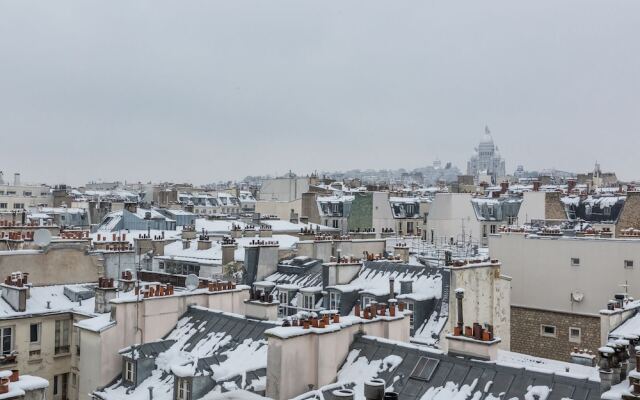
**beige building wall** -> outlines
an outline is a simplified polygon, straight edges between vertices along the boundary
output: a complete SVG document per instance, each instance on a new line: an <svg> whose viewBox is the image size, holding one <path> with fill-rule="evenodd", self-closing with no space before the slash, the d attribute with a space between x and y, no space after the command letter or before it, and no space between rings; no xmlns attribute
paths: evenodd
<svg viewBox="0 0 640 400"><path fill-rule="evenodd" d="M483 263L476 265L471 264L461 267L451 267L451 277L449 301L449 318L440 336L441 347L446 351L448 344L445 335L452 334L457 322L457 300L455 296L455 290L459 288L464 289L463 309L463 317L465 326L472 326L474 322L493 325L495 336L500 337L501 341L499 345L500 349L509 350L511 345L510 329L511 321L510 307L511 281L509 277L502 275L500 262L489 264Z"/></svg>
<svg viewBox="0 0 640 400"><path fill-rule="evenodd" d="M263 201L261 200L256 202L255 212L264 215L275 215L279 218L288 221L290 218L292 208L300 217L302 208L302 199L297 199L292 201L277 201L269 200Z"/></svg>
<svg viewBox="0 0 640 400"><path fill-rule="evenodd" d="M249 286L239 286L234 290L219 292L210 292L201 289L191 293L185 292L171 296L156 297L144 299L138 302L134 300L113 300L111 316L116 323L99 332L80 328L80 355L81 379L79 387L80 399L89 399L88 394L97 388L107 384L121 373L122 360L117 350L139 343L144 343L160 339L174 328L178 320L187 310L189 306L194 305L244 315L245 307L244 301L249 298ZM100 369L90 365L100 359Z"/></svg>
<svg viewBox="0 0 640 400"><path fill-rule="evenodd" d="M78 383L79 377L78 360L76 354L77 337L73 332L74 319L79 320L85 317L66 313L60 313L51 315L38 315L21 318L15 318L0 321L0 328L11 327L13 334L13 350L17 351L16 363L10 364L4 364L1 369L18 369L20 373L38 376L48 380L51 384L46 390L46 399L57 399L61 397L53 395L53 380L56 375L67 374L68 384L67 395L69 399L74 400L78 398ZM56 353L55 330L57 320L68 321L69 331L69 348ZM32 324L40 324L39 342L35 343L30 343L30 330ZM75 374L75 381L72 375Z"/></svg>
<svg viewBox="0 0 640 400"><path fill-rule="evenodd" d="M19 271L29 273L29 281L36 286L73 283L96 282L103 273L103 263L99 254L88 254L86 245L80 244L72 244L59 243L53 244L42 250L29 250L9 252L4 252L0 257L0 277L4 277L14 272Z"/></svg>

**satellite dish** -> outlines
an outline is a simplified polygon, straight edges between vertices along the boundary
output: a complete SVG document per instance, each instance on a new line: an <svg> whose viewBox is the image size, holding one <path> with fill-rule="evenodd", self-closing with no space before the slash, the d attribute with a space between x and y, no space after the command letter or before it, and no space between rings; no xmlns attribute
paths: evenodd
<svg viewBox="0 0 640 400"><path fill-rule="evenodd" d="M571 293L571 295L572 301L577 302L582 302L584 298L584 294L583 293L578 291L575 291Z"/></svg>
<svg viewBox="0 0 640 400"><path fill-rule="evenodd" d="M36 231L35 232L33 238L34 243L40 247L44 247L50 244L52 238L51 234L48 230L44 229L40 229Z"/></svg>
<svg viewBox="0 0 640 400"><path fill-rule="evenodd" d="M193 274L189 274L186 278L185 281L185 285L187 289L191 291L197 288L199 284L199 277Z"/></svg>

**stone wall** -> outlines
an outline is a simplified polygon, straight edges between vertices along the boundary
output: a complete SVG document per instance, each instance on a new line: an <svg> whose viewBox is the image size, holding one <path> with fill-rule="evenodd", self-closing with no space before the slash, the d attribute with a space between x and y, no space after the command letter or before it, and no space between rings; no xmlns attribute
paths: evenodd
<svg viewBox="0 0 640 400"><path fill-rule="evenodd" d="M570 361L570 354L574 347L596 351L600 346L600 318L596 316L590 316L533 309L521 307L511 306L511 351L528 354L535 356L565 361ZM581 328L581 343L574 343L569 340L569 327ZM549 337L541 335L541 328L542 324L556 326L556 337Z"/></svg>
<svg viewBox="0 0 640 400"><path fill-rule="evenodd" d="M348 218L348 226L350 231L355 231L358 229L368 229L373 227L373 223L372 219L373 213L373 195L370 191L369 193L355 193L351 208L351 212Z"/></svg>
<svg viewBox="0 0 640 400"><path fill-rule="evenodd" d="M615 234L618 238L621 234L621 230L629 228L640 228L640 192L628 192L624 206L618 218L616 225L616 230Z"/></svg>
<svg viewBox="0 0 640 400"><path fill-rule="evenodd" d="M550 219L563 220L567 219L567 217L563 203L561 201L559 192L546 192L545 195L545 219Z"/></svg>
<svg viewBox="0 0 640 400"><path fill-rule="evenodd" d="M53 243L42 250L30 250L10 252L5 253L0 259L0 276L4 277L15 271L28 272L30 282L37 286L72 283L96 282L104 273L104 261L101 255L87 253L87 245L76 244Z"/></svg>

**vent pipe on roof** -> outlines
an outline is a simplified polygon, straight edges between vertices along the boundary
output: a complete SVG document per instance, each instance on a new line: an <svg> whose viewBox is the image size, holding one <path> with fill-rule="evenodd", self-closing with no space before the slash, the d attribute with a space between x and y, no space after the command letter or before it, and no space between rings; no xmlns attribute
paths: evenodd
<svg viewBox="0 0 640 400"><path fill-rule="evenodd" d="M153 400L153 391L154 387L153 386L149 386L148 388L149 394L149 400Z"/></svg>
<svg viewBox="0 0 640 400"><path fill-rule="evenodd" d="M385 380L378 378L374 378L364 383L364 396L366 400L384 400L385 392Z"/></svg>

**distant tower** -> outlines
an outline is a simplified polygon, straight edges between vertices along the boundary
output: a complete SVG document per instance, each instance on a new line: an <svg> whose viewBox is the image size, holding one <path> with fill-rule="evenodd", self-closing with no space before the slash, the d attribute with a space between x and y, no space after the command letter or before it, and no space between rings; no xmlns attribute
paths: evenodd
<svg viewBox="0 0 640 400"><path fill-rule="evenodd" d="M498 147L495 145L488 126L485 126L484 133L477 148L475 148L475 153L468 162L467 167L467 174L472 175L477 182L480 175L487 175L491 177L491 183L495 184L506 175L505 170L505 163L499 154Z"/></svg>

